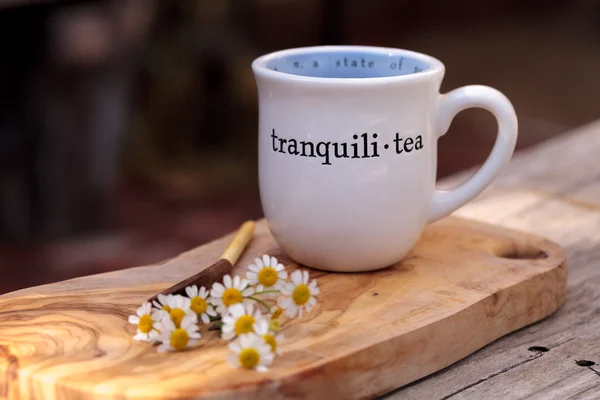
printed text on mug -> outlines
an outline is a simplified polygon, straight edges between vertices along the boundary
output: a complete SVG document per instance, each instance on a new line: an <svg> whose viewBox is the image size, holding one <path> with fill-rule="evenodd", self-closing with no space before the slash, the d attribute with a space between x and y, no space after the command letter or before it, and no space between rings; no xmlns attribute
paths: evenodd
<svg viewBox="0 0 600 400"><path fill-rule="evenodd" d="M272 151L285 154L304 157L321 158L323 165L331 165L332 159L337 158L363 159L368 158L379 157L382 151L395 151L395 154L404 154L423 149L422 135L418 135L415 137L404 137L397 133L391 141L380 146L377 133L371 133L353 134L352 141L346 142L327 142L299 141L293 138L285 138L277 135L275 129L272 129L271 139L272 141Z"/></svg>

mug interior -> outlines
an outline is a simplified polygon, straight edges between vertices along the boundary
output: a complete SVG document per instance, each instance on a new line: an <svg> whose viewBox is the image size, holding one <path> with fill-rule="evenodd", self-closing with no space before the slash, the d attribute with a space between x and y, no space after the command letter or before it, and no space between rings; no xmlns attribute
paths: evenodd
<svg viewBox="0 0 600 400"><path fill-rule="evenodd" d="M380 52L364 50L340 50L312 51L308 50L304 52L283 54L268 60L266 67L271 70L294 75L318 78L366 78L389 77L414 74L429 70L432 66L424 60L399 52Z"/></svg>

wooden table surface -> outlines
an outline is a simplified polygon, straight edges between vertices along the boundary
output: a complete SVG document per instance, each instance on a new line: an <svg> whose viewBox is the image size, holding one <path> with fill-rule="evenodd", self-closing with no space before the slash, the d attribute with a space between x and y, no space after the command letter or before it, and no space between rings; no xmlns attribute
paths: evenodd
<svg viewBox="0 0 600 400"><path fill-rule="evenodd" d="M546 320L504 337L448 368L389 394L392 399L600 399L600 365L588 365L600 362L600 120L565 134L519 153L492 186L475 200L458 211L458 215L532 233L546 237L566 248L569 276L566 302L562 308ZM444 187L451 186L467 177L468 172L441 182Z"/></svg>
<svg viewBox="0 0 600 400"><path fill-rule="evenodd" d="M531 233L549 238L566 248L569 268L569 282L566 301L561 309L547 319L502 338L440 372L399 389L385 397L395 399L600 399L600 393L600 361L600 120L518 154L491 187L475 200L458 211L457 215ZM140 275L140 268L88 278L100 288L110 285L112 280L134 275L138 278L150 279L151 273ZM466 177L467 173L442 182L443 186L453 185ZM192 269L199 265L196 259L185 268ZM14 297L20 293L16 292L5 297ZM186 273L183 267L177 273Z"/></svg>

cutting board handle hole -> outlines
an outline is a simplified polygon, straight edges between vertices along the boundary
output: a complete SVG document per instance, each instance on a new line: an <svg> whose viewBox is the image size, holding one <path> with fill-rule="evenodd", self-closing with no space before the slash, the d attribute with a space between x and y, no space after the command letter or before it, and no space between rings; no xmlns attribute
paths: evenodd
<svg viewBox="0 0 600 400"><path fill-rule="evenodd" d="M521 259L525 260L543 259L548 258L548 254L544 251L536 247L530 246L523 246L521 247L515 246L507 249L502 249L497 255L500 257L510 259Z"/></svg>

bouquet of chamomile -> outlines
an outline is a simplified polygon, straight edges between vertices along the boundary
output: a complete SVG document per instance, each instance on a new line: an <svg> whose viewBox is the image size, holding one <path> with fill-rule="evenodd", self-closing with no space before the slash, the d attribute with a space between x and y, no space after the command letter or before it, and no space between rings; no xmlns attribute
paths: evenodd
<svg viewBox="0 0 600 400"><path fill-rule="evenodd" d="M190 286L185 289L186 295L161 295L154 303L145 302L129 319L129 323L137 325L137 332L133 339L159 344L157 351L181 351L196 345L200 335L201 324L210 325L209 330L219 330L222 339L228 341L230 352L226 361L233 367L241 367L265 372L276 356L281 354L280 344L283 339L279 318L283 312L290 318L301 317L313 308L319 291L316 280L310 281L308 270L296 270L289 275L284 266L274 257L264 255L249 266L245 277L225 275L222 282L215 282L210 289L204 287Z"/></svg>

